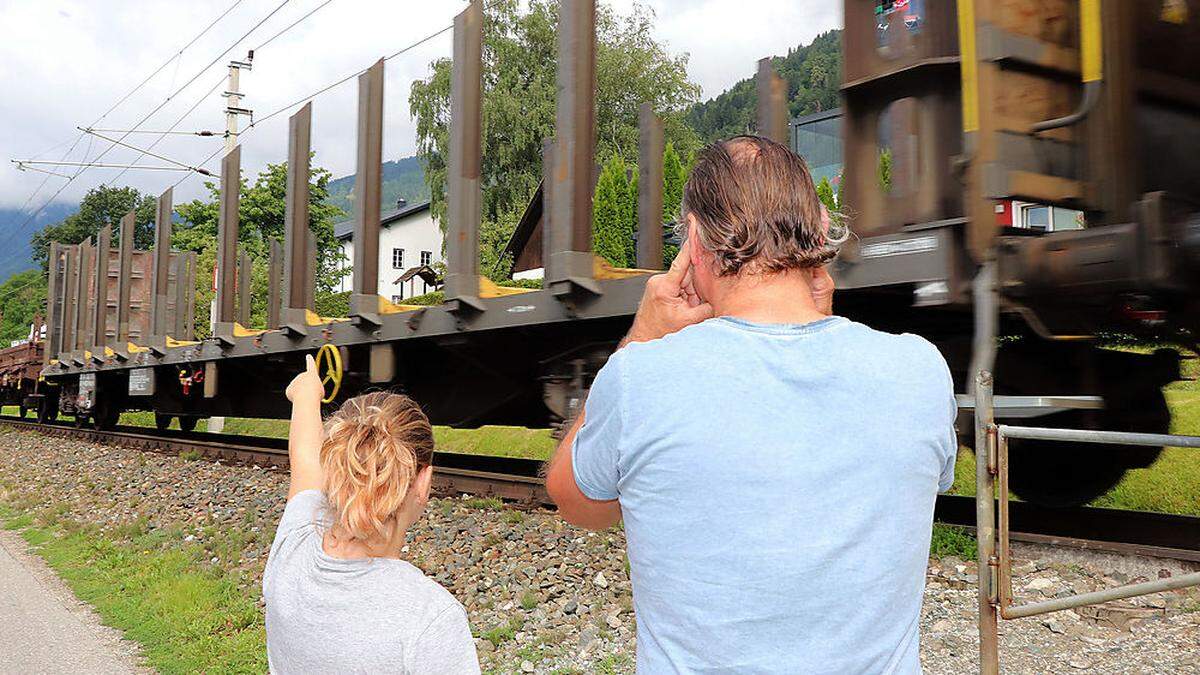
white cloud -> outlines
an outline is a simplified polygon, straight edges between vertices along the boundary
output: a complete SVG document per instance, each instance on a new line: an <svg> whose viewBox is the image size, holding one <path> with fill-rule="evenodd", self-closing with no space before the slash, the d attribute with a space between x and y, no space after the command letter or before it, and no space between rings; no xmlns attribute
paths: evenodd
<svg viewBox="0 0 1200 675"><path fill-rule="evenodd" d="M0 0L0 138L0 157L25 159L74 137L75 127L89 124L235 1L170 0L151 3L128 0L84 1ZM244 106L264 115L450 24L451 17L466 5L460 0L417 2L336 0L255 54L253 72L243 74ZM750 12L737 0L647 0L657 15L656 31L672 51L690 53L689 73L709 98L752 72L758 57L781 53L841 23L841 3L818 0L762 0ZM228 16L104 120L100 127L129 128L278 4L279 0L243 0ZM178 130L224 129L222 86L203 101L200 96L224 76L226 64L320 4L321 0L293 0L142 125L144 129L165 129L198 100L201 105L179 125ZM449 32L388 63L385 90L385 159L411 154L415 147L414 125L407 109L410 82L427 74L429 61L450 54ZM356 83L352 80L314 99L313 146L319 163L340 176L354 171L355 155ZM267 163L286 159L287 111L243 135L243 172L253 175ZM0 168L0 206L20 206L43 180L43 174L18 171L10 164ZM221 139L168 135L154 151L187 163L197 162L219 146ZM156 194L183 174L131 170L119 181ZM88 189L116 176L115 170L91 169L64 190L60 200L76 201ZM176 190L177 202L203 195L202 181L192 177ZM107 143L83 139L68 159L80 160L90 145L93 157ZM105 155L102 162L129 163L136 152L118 148ZM64 181L52 177L32 205L39 206ZM158 137L136 134L126 140L146 146ZM626 11L635 0L612 0L617 11ZM39 158L58 160L70 143ZM162 164L148 156L139 163Z"/></svg>

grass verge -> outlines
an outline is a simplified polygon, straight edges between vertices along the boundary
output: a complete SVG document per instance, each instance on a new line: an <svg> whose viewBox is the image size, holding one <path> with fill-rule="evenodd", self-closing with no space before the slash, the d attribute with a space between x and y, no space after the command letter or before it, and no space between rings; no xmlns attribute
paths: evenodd
<svg viewBox="0 0 1200 675"><path fill-rule="evenodd" d="M258 603L259 589L239 587L237 579L215 567L204 564L200 547L179 545L177 533L149 532L136 528L109 534L46 514L36 517L0 505L0 521L6 529L18 530L82 601L93 605L105 624L122 630L126 638L139 642L149 665L162 673L223 672L265 672L267 668L263 619Z"/></svg>

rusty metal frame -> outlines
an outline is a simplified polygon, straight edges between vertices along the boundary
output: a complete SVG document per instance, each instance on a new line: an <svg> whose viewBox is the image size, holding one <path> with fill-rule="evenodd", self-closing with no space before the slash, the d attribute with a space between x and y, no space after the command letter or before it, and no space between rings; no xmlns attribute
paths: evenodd
<svg viewBox="0 0 1200 675"><path fill-rule="evenodd" d="M976 493L977 507L977 532L980 554L979 590L981 603L979 628L981 641L981 673L999 673L998 619L1015 619L1160 592L1200 585L1200 572L1024 604L1013 604L1012 567L1009 525L1010 519L1008 439L1013 438L1059 442L1200 448L1200 436L998 425L994 421L993 379L989 371L982 371L976 379L976 447L983 450L977 453ZM998 501L998 525L995 507Z"/></svg>
<svg viewBox="0 0 1200 675"><path fill-rule="evenodd" d="M663 230L662 223L664 176L663 158L664 148L664 121L655 114L651 103L645 101L639 109L638 217L638 233L636 263L638 268L657 270L663 268Z"/></svg>
<svg viewBox="0 0 1200 675"><path fill-rule="evenodd" d="M352 288L350 299L350 314L353 319L373 325L379 325L379 297L378 293L380 217L382 165L384 61L380 59L358 78L359 95L358 108L355 218L353 235Z"/></svg>
<svg viewBox="0 0 1200 675"><path fill-rule="evenodd" d="M234 324L236 320L235 307L235 286L233 282L236 273L239 227L240 163L241 145L235 147L222 159L216 265L216 297L213 335L225 344L233 343Z"/></svg>
<svg viewBox="0 0 1200 675"><path fill-rule="evenodd" d="M148 343L151 348L161 353L166 349L166 339L169 329L169 275L171 263L171 243L173 231L172 215L173 209L173 188L169 187L159 196L156 207L154 260L151 296L150 336ZM181 278L177 271L175 283L179 284ZM177 303L176 312L180 311Z"/></svg>
<svg viewBox="0 0 1200 675"><path fill-rule="evenodd" d="M479 295L479 230L481 219L482 105L482 2L474 0L464 11L455 17L453 25L453 52L451 82L451 113L449 147L447 162L447 231L451 245L447 247L447 268L444 286L445 299L450 310L466 315L484 310L485 306Z"/></svg>
<svg viewBox="0 0 1200 675"><path fill-rule="evenodd" d="M97 241L95 249L95 303L92 307L92 315L89 326L91 333L90 351L92 352L92 359L101 363L105 357L107 330L107 312L109 277L109 258L112 229L110 225L106 225L97 232Z"/></svg>
<svg viewBox="0 0 1200 675"><path fill-rule="evenodd" d="M307 288L308 284L308 270L311 254L309 250L309 185L312 106L310 101L289 118L288 159L286 184L284 256L281 321L288 330L297 335L302 335L307 332L306 312L310 307Z"/></svg>

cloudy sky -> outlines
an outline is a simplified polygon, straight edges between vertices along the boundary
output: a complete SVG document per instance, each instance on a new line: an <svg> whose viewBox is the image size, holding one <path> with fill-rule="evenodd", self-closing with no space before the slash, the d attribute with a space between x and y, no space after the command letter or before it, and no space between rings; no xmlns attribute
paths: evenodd
<svg viewBox="0 0 1200 675"><path fill-rule="evenodd" d="M224 56L218 56L284 0L77 0L0 0L0 155L0 207L21 207L47 176L18 169L8 159L61 159L79 136L78 126L126 130L176 92L141 128L161 132L178 122L177 131L224 130L223 80L229 59L239 58L327 0L290 0ZM453 15L466 6L465 0L335 0L255 53L252 72L242 74L243 105L262 117L450 24ZM690 54L689 74L709 98L753 71L757 58L779 53L841 23L841 1L834 0L607 0L622 13L638 1L655 11L658 36L672 52ZM414 125L408 113L407 96L411 82L426 75L431 60L451 53L449 32L387 63L385 93L385 159L393 159L414 153ZM354 171L356 87L353 80L314 99L313 145L317 162L339 176ZM243 172L253 175L267 163L285 159L288 110L243 135ZM185 164L196 164L222 144L221 139L173 135L164 137L154 151ZM155 194L184 176L175 172L129 171L116 180ZM85 191L117 176L118 170L94 168L80 174L57 198L75 203ZM231 6L227 15L120 106L98 121L103 113ZM93 158L110 144L84 135L65 159ZM202 181L195 175L176 188L176 202L202 195ZM51 176L29 205L34 209L46 201L66 180ZM138 154L116 147L99 161L129 164ZM159 135L134 134L126 141L143 147L159 139ZM61 173L76 173L76 168L52 168ZM220 163L214 159L206 166L216 172ZM139 164L162 164L146 156Z"/></svg>

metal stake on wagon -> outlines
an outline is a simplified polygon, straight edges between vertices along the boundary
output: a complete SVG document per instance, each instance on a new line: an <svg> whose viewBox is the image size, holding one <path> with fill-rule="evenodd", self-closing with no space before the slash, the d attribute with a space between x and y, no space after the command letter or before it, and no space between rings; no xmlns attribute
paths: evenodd
<svg viewBox="0 0 1200 675"><path fill-rule="evenodd" d="M641 105L639 113L638 220L638 231L636 264L638 268L658 270L663 268L663 230L662 223L664 175L663 163L664 143L664 128L662 119L654 113L652 103L646 102Z"/></svg>
<svg viewBox="0 0 1200 675"><path fill-rule="evenodd" d="M129 356L128 346L130 335L130 311L131 289L133 281L133 257L134 237L136 226L136 213L131 211L121 220L118 249L116 315L116 325L114 337L110 344L116 358L122 361L127 360ZM170 205L168 200L168 221Z"/></svg>
<svg viewBox="0 0 1200 675"><path fill-rule="evenodd" d="M544 284L558 297L572 303L579 298L603 293L594 278L591 236L595 133L595 89L596 75L595 0L564 0L561 5L558 32L557 95L554 169L546 190L553 195L545 222L553 248Z"/></svg>
<svg viewBox="0 0 1200 675"><path fill-rule="evenodd" d="M483 311L485 306L479 295L479 229L481 218L482 107L482 4L476 0L454 19L449 154L447 164L448 198L448 223L447 270L444 286L447 309L458 314L461 320L466 314Z"/></svg>
<svg viewBox="0 0 1200 675"><path fill-rule="evenodd" d="M234 283L239 225L240 163L240 145L235 147L222 158L218 231L218 246L216 264L216 298L213 336L222 344L232 346L234 342L235 304L235 290Z"/></svg>
<svg viewBox="0 0 1200 675"><path fill-rule="evenodd" d="M91 338L90 343L91 358L97 362L103 362L105 357L107 325L107 312L109 280L109 265L111 234L111 225L106 225L98 232L95 253L95 303L92 307L92 315L90 321Z"/></svg>
<svg viewBox="0 0 1200 675"><path fill-rule="evenodd" d="M304 336L307 332L307 270L311 253L309 249L309 178L311 135L311 101L289 118L288 159L285 210L285 226L282 313L281 320L285 329L294 336Z"/></svg>
<svg viewBox="0 0 1200 675"><path fill-rule="evenodd" d="M350 317L358 325L380 326L380 298L378 294L380 218L382 159L384 60L380 59L358 78L358 91L357 162L356 166L352 274L352 293L350 297Z"/></svg>
<svg viewBox="0 0 1200 675"><path fill-rule="evenodd" d="M165 354L166 338L170 324L168 315L169 293L169 275L171 264L171 242L173 225L171 219L173 207L173 188L168 188L159 197L157 203L155 226L155 243L153 269L152 296L149 347L157 354ZM180 284L181 277L177 270L175 283ZM180 309L177 302L176 313Z"/></svg>

